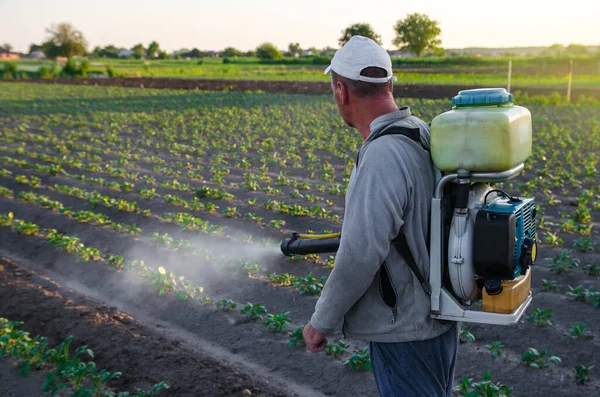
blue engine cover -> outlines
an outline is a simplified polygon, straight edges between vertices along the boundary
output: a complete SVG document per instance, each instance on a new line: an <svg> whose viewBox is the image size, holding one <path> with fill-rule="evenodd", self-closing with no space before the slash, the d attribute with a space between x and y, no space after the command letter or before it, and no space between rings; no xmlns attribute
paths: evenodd
<svg viewBox="0 0 600 397"><path fill-rule="evenodd" d="M501 197L488 204L483 205L481 209L495 213L514 214L515 218L515 238L514 257L515 265L514 278L518 277L521 272L520 258L523 245L525 239L530 239L536 242L536 224L535 220L536 214L536 210L535 203L533 198L520 198L520 201L512 201L505 197Z"/></svg>

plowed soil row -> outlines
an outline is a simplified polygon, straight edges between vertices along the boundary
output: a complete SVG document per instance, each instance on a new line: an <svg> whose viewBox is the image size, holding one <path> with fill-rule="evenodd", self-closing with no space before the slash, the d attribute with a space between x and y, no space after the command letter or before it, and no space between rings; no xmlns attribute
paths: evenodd
<svg viewBox="0 0 600 397"><path fill-rule="evenodd" d="M284 391L284 385L271 385L267 377L258 375L233 363L207 353L202 347L183 342L161 328L159 324L145 325L114 307L65 287L50 278L42 276L5 256L0 256L0 312L2 316L24 322L23 328L35 335L39 334L47 336L51 345L59 343L69 335L74 335L74 346L88 345L95 353L94 360L100 368L123 372L121 378L111 383L117 390L131 390L137 387L149 388L154 382L165 381L171 386L166 395L179 396L220 396L243 395L245 389L255 396L292 396L298 394ZM3 361L0 371L0 379L8 378L6 382L1 382L0 393L3 397L41 395L42 375L36 374L19 380L15 378L18 371Z"/></svg>
<svg viewBox="0 0 600 397"><path fill-rule="evenodd" d="M262 91L270 93L309 94L330 94L330 84L326 82L280 81L236 80L206 79L158 78L140 77L142 78L67 78L18 80L24 82L48 84L62 84L131 87L138 88L175 89L213 91L221 91L225 90L238 92L253 91ZM397 97L435 99L447 99L453 97L460 90L475 88L473 86L453 85L430 85L408 84L395 84L394 93ZM530 95L549 95L559 90L555 88L533 87L513 87L513 91L519 90ZM572 98L576 100L581 95L600 98L600 89L591 89L577 88L572 90ZM477 86L481 88L485 86Z"/></svg>

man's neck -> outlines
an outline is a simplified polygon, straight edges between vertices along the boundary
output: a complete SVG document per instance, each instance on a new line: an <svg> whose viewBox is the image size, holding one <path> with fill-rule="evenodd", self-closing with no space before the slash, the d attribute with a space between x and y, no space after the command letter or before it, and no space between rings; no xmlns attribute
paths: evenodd
<svg viewBox="0 0 600 397"><path fill-rule="evenodd" d="M364 104L359 104L358 109L361 109L361 112L355 115L355 120L353 120L353 125L360 133L363 139L366 140L370 133L370 125L375 119L383 115L391 113L399 109L393 99L386 97L387 98L375 99L367 99Z"/></svg>

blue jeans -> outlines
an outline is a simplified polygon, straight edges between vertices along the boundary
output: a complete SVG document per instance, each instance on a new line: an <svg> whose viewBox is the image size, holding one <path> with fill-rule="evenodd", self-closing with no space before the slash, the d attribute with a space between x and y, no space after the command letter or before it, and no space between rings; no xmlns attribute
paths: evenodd
<svg viewBox="0 0 600 397"><path fill-rule="evenodd" d="M376 383L381 397L452 397L452 386L459 342L458 324L456 324L443 334L430 340L398 343L386 343L370 342L370 354Z"/></svg>

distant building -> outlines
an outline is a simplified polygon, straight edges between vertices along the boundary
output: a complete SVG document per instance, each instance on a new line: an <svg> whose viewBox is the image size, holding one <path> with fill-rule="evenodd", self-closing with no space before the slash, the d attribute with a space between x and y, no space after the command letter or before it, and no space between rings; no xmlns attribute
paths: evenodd
<svg viewBox="0 0 600 397"><path fill-rule="evenodd" d="M302 56L310 56L314 55L312 50L303 50L302 52Z"/></svg>
<svg viewBox="0 0 600 397"><path fill-rule="evenodd" d="M28 54L27 58L39 60L46 59L46 58L45 54L41 51L33 51L29 54Z"/></svg>
<svg viewBox="0 0 600 397"><path fill-rule="evenodd" d="M214 51L206 51L205 56L208 57L217 57L219 56L218 52Z"/></svg>
<svg viewBox="0 0 600 397"><path fill-rule="evenodd" d="M21 54L12 52L4 48L0 47L0 60L18 60L21 58Z"/></svg>
<svg viewBox="0 0 600 397"><path fill-rule="evenodd" d="M129 58L133 56L134 52L134 51L126 49L121 49L118 54L118 57L121 58Z"/></svg>

